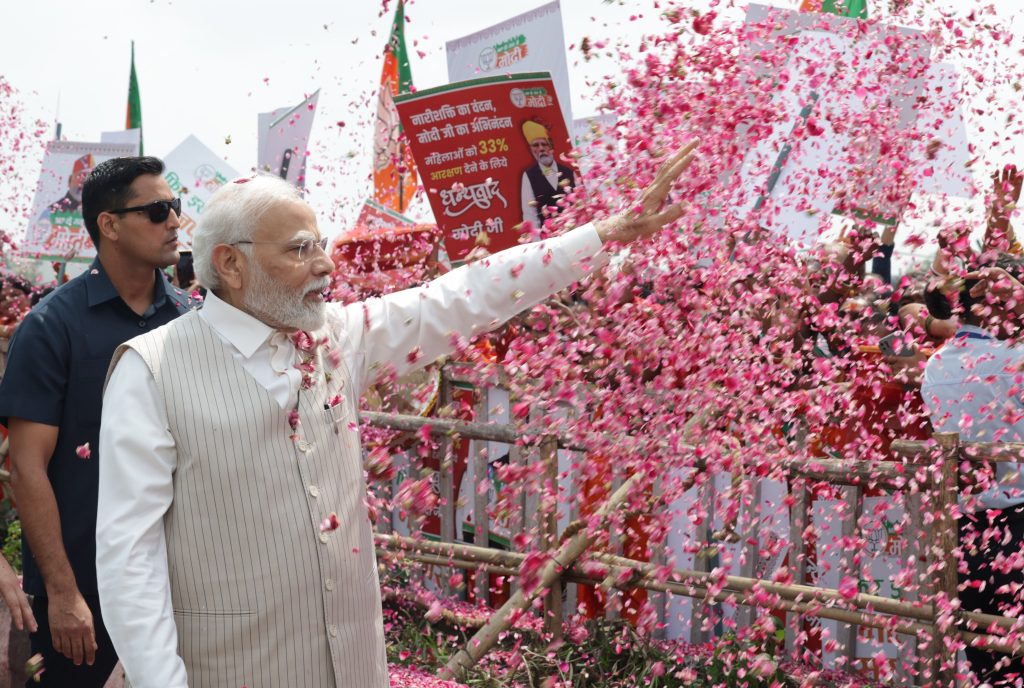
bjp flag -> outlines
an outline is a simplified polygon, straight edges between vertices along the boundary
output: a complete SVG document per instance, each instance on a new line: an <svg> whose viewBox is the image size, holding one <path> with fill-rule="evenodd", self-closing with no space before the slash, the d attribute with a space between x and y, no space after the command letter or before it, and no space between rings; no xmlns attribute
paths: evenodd
<svg viewBox="0 0 1024 688"><path fill-rule="evenodd" d="M827 13L852 18L863 19L867 19L867 0L803 0L800 9L803 12L818 12Z"/></svg>
<svg viewBox="0 0 1024 688"><path fill-rule="evenodd" d="M389 40L385 50L374 135L374 201L387 208L399 213L404 213L410 203L418 184L415 166L409 147L402 137L402 129L399 117L393 101L394 96L410 92L412 84L411 72L404 37L404 4L400 1L397 7Z"/></svg>

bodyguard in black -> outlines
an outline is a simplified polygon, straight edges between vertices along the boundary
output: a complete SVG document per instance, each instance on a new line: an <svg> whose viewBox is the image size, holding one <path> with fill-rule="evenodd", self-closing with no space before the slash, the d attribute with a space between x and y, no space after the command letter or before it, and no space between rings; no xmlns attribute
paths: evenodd
<svg viewBox="0 0 1024 688"><path fill-rule="evenodd" d="M33 609L40 629L32 635L33 652L42 653L45 669L40 686L103 687L118 660L102 623L96 588L95 535L99 457L97 450L103 382L114 349L126 340L169 322L193 306L187 294L171 285L160 270L176 263L179 202L163 178L163 163L154 157L112 159L97 166L85 182L82 201L84 221L99 255L87 272L65 284L41 301L26 317L12 338L6 374L0 386L0 421L9 424L12 483L24 532L25 591L34 596Z"/></svg>

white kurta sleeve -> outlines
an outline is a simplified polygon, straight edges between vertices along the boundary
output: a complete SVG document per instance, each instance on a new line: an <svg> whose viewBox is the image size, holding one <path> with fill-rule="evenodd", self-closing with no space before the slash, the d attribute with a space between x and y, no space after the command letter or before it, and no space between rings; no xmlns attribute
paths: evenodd
<svg viewBox="0 0 1024 688"><path fill-rule="evenodd" d="M167 414L151 372L137 351L126 350L110 377L104 394L99 445L100 459L97 526L97 572L100 603L106 627L129 680L135 688L188 688L185 665L177 653L177 630L173 616L163 518L172 501L176 453L174 441L168 429Z"/></svg>
<svg viewBox="0 0 1024 688"><path fill-rule="evenodd" d="M459 268L423 286L345 306L340 320L350 347L349 357L359 390L374 381L375 369L390 363L399 375L423 366L452 351L453 334L470 337L493 329L518 313L539 303L607 262L601 240L591 223L555 238L511 248L479 261Z"/></svg>

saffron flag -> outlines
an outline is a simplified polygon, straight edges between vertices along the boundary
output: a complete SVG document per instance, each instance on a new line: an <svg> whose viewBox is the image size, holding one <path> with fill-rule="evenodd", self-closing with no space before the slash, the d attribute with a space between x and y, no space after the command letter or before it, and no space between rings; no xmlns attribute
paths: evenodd
<svg viewBox="0 0 1024 688"><path fill-rule="evenodd" d="M407 209L417 188L417 174L410 150L402 135L401 123L393 100L394 96L410 92L412 80L404 36L404 3L400 0L395 15L389 40L385 50L379 95L377 117L374 135L374 189L373 200L387 208L402 214Z"/></svg>
<svg viewBox="0 0 1024 688"><path fill-rule="evenodd" d="M867 8L867 0L803 0L800 10L804 12L822 12L851 18L862 19L867 19L868 15Z"/></svg>
<svg viewBox="0 0 1024 688"><path fill-rule="evenodd" d="M134 40L131 45L131 63L125 130L139 129L139 155L143 155L142 124L141 103L138 83L134 61Z"/></svg>

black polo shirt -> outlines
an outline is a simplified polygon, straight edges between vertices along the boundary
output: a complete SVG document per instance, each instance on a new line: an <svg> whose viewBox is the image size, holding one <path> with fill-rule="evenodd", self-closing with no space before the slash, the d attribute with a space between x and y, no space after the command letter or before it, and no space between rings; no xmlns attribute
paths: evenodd
<svg viewBox="0 0 1024 688"><path fill-rule="evenodd" d="M156 270L153 304L142 317L135 313L120 297L97 258L87 272L66 283L39 302L16 329L10 345L6 371L0 387L0 422L5 423L11 417L60 427L56 447L47 470L58 504L64 545L82 595L96 595L95 537L99 461L98 448L102 392L109 363L118 344L165 324L197 305L186 293L170 284L164 274ZM24 540L24 589L32 595L46 595L44 581ZM92 455L81 459L75 450L88 442Z"/></svg>

